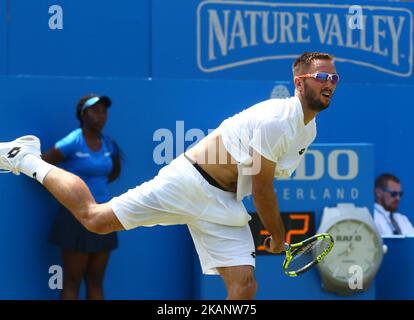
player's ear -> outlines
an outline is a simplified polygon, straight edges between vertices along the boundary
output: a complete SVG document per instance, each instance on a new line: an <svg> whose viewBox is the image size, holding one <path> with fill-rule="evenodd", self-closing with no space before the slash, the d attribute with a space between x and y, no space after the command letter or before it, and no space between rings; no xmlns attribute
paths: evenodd
<svg viewBox="0 0 414 320"><path fill-rule="evenodd" d="M303 91L303 82L301 78L295 77L294 78L294 83L295 89L302 93Z"/></svg>

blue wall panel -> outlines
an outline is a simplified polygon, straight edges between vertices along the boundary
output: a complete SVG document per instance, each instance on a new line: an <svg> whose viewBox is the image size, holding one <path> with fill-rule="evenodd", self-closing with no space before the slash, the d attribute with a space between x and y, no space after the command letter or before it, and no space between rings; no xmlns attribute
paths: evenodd
<svg viewBox="0 0 414 320"><path fill-rule="evenodd" d="M408 215L414 222L413 203L409 200L414 194L414 186L411 182L414 178L414 173L410 170L411 160L406 156L412 152L407 150L407 141L410 141L410 131L411 123L410 118L403 115L407 113L411 114L406 101L410 101L406 93L412 90L412 86L395 86L389 85L385 86L365 85L345 85L339 86L330 109L320 114L318 124L318 136L315 142L330 142L334 140L338 143L357 142L364 142L375 143L375 176L385 171L394 173L401 178L403 187L407 194L400 203L400 211Z"/></svg>
<svg viewBox="0 0 414 320"><path fill-rule="evenodd" d="M412 272L414 265L414 259L412 255L403 253L412 252L414 245L414 238L412 237L391 236L383 239L388 251L384 256L382 265L377 276L376 289L377 299L388 300L414 300L414 276Z"/></svg>
<svg viewBox="0 0 414 320"><path fill-rule="evenodd" d="M142 0L138 1L130 0L117 3L106 1L93 0L89 1L77 1L63 0L58 2L47 0L31 1L18 0L10 2L11 19L10 24L10 74L17 74L91 76L124 76L145 78L149 76L149 0ZM56 4L60 5L63 11L63 29L50 30L49 25L49 7Z"/></svg>
<svg viewBox="0 0 414 320"><path fill-rule="evenodd" d="M0 103L3 111L8 110L7 116L2 116L0 122L0 135L3 141L13 139L18 136L31 133L40 136L44 150L51 147L55 141L73 129L78 125L75 115L75 107L78 97L90 91L107 94L113 99L107 131L118 141L125 154L121 178L111 186L113 194L119 194L154 176L160 167L154 164L152 156L153 143L152 134L159 127L158 118L154 116L154 112L161 114L165 105L165 101L157 106L153 104L154 92L150 81L114 81L65 79L41 78L18 78L1 78L1 86L5 92L16 92L20 93L0 97ZM57 298L60 292L49 289L48 284L49 277L48 270L51 265L61 264L59 250L48 242L48 236L57 208L57 204L40 185L24 177L17 177L10 174L1 174L0 198L5 204L2 211L4 223L0 225L2 257L3 262L0 266L0 299L42 299ZM193 250L186 226L173 226L171 227L142 228L120 233L120 247L114 252L109 264L105 287L108 299L188 299L192 297L192 272Z"/></svg>
<svg viewBox="0 0 414 320"><path fill-rule="evenodd" d="M413 2L365 1L361 3L367 16L366 43L368 47L377 39L378 48L363 49L359 37L359 48L346 47L346 1L315 0L313 6L308 2L277 1L239 1L207 1L129 0L117 3L94 0L84 2L67 0L49 1L2 0L0 4L0 141L10 140L22 135L33 133L41 138L44 150L52 146L55 141L77 126L74 112L77 101L84 94L94 92L108 95L114 100L106 130L119 142L125 154L121 179L110 186L112 193L119 194L153 177L162 166L162 160L170 160L199 138L218 126L223 119L277 93L293 93L290 65L294 56L305 50L322 50L334 53L338 57L337 68L342 78L330 108L319 115L317 143L373 143L375 152L374 175L387 170L401 177L405 195L399 208L413 220L414 174L411 168L412 112L410 104L414 80L412 73L413 53ZM120 233L120 248L113 253L106 280L106 297L114 299L187 299L203 297L203 281L212 281L224 299L223 285L219 277L199 277L199 262L185 226L142 228ZM56 201L39 185L28 179L0 174L0 194L3 222L0 226L2 263L0 267L0 298L29 299L58 298L59 292L48 289L49 266L61 263L58 249L46 241L57 207ZM263 18L266 14L285 19L285 26L293 15L292 42L285 29L285 44L279 40L272 44L263 44ZM50 5L60 4L63 9L63 30L50 30L48 26ZM298 42L298 25L303 27L303 37L310 36L313 41L309 44ZM174 147L159 155L159 145L169 139ZM259 258L257 269L269 274L268 265ZM273 287L262 285L258 297L265 297ZM298 20L302 13L305 20L309 15L309 28ZM158 131L168 134L160 141L153 137ZM354 43L362 31L353 31ZM289 206L281 197L281 208ZM251 40L256 31L257 45ZM323 28L318 30L317 16ZM340 36L345 42L340 46Z"/></svg>
<svg viewBox="0 0 414 320"><path fill-rule="evenodd" d="M256 280L258 284L258 289L256 299L269 300L371 300L375 298L376 290L376 284L373 282L366 292L358 293L354 295L346 297L341 297L329 292L321 290L321 282L317 269L313 269L296 278L287 277L283 272L282 263L283 265L283 256L258 256L256 260ZM226 292L224 284L219 276L204 276L200 274L202 270L198 270L200 278L196 280L199 288L197 292L197 299L208 300L217 300L226 298Z"/></svg>
<svg viewBox="0 0 414 320"><path fill-rule="evenodd" d="M106 130L119 142L125 154L124 168L120 180L111 186L112 194L119 194L154 176L161 166L154 163L156 147L162 142L154 140L154 133L161 128L168 129L174 142L171 158L194 142L194 138L184 137L192 129L198 129L204 134L218 126L223 119L261 100L269 98L276 83L270 82L236 81L152 80L144 81L136 80L62 79L43 77L2 77L0 81L2 89L13 94L0 95L0 104L3 111L0 121L0 136L2 141L13 139L18 136L31 133L38 135L42 141L43 149L51 147L56 140L78 125L73 112L78 98L88 92L96 92L108 95L114 100ZM387 86L386 95L379 97L378 93L384 86L345 85L339 88L330 107L319 116L317 142L336 142L340 143L369 142L375 145L375 172L390 170L401 176L408 197L403 199L401 209L408 213L413 211L413 204L406 200L413 196L413 175L410 162L406 154L406 141L410 141L411 125L408 117L400 117L408 112L405 102L410 99L410 90L403 90L396 86ZM49 265L60 264L59 250L48 244L47 237L56 209L56 203L41 186L24 177L17 177L10 175L0 175L0 199L3 204L4 223L0 227L0 232L7 241L2 241L1 248L4 263L0 265L1 298L57 298L59 293L47 287ZM120 234L120 248L114 252L109 266L106 288L108 298L171 299L189 299L201 288L193 281L193 265L198 263L186 226L134 229ZM217 281L204 276L205 281ZM395 122L398 118L398 128L396 133ZM287 203L281 202L281 209L285 207Z"/></svg>
<svg viewBox="0 0 414 320"><path fill-rule="evenodd" d="M1 2L0 0L0 75L2 75L6 73L7 69L7 46L8 40L7 25L6 20L7 22L7 8L8 8L6 0L2 0Z"/></svg>

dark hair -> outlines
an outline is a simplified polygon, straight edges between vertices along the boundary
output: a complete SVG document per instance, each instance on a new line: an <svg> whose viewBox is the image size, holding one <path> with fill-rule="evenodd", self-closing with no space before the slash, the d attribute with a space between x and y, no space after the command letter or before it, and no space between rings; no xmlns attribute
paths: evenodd
<svg viewBox="0 0 414 320"><path fill-rule="evenodd" d="M376 178L375 183L375 188L380 188L385 187L388 181L392 181L396 183L400 184L400 182L399 178L389 173L383 173Z"/></svg>
<svg viewBox="0 0 414 320"><path fill-rule="evenodd" d="M85 103L88 99L92 97L97 96L96 94L92 93L91 93L82 97L78 102L76 108L76 116L80 123L80 127L83 127L83 123L84 125L81 115L82 117L82 108Z"/></svg>
<svg viewBox="0 0 414 320"><path fill-rule="evenodd" d="M293 73L295 76L298 75L303 74L304 70L305 69L306 69L311 65L314 60L333 60L334 56L330 54L326 53L316 52L305 52L297 58L293 64L292 69L293 67Z"/></svg>

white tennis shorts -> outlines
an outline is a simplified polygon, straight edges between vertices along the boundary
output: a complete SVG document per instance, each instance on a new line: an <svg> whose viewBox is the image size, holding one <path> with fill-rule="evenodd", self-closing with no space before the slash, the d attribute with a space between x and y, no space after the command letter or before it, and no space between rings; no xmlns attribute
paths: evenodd
<svg viewBox="0 0 414 320"><path fill-rule="evenodd" d="M111 207L118 219L126 230L141 226L187 224L194 242L204 274L218 274L216 267L248 265L255 266L255 248L253 238L248 223L251 218L241 201L236 201L236 194L224 191L209 184L187 159L182 154L168 165L162 168L156 177L129 191L118 197L113 198L110 202Z"/></svg>

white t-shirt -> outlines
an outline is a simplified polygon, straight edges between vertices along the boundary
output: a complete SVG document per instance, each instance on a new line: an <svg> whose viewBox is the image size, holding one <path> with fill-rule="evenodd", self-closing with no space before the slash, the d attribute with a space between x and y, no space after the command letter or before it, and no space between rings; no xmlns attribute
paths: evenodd
<svg viewBox="0 0 414 320"><path fill-rule="evenodd" d="M385 209L379 204L375 202L374 211L374 221L378 231L382 236L386 236L393 235L394 229L395 229L391 221L390 212ZM397 212L394 212L394 220L400 229L402 235L410 235L410 236L414 235L414 229L412 225L407 216Z"/></svg>
<svg viewBox="0 0 414 320"><path fill-rule="evenodd" d="M303 110L300 101L297 97L282 99L272 99L261 102L223 121L220 127L223 142L226 149L239 164L238 173L237 199L241 201L243 197L252 193L251 170L247 170L252 161L252 150L254 149L264 157L276 163L275 177L280 178L289 177L298 166L306 150L316 137L316 123L315 118L305 126Z"/></svg>

